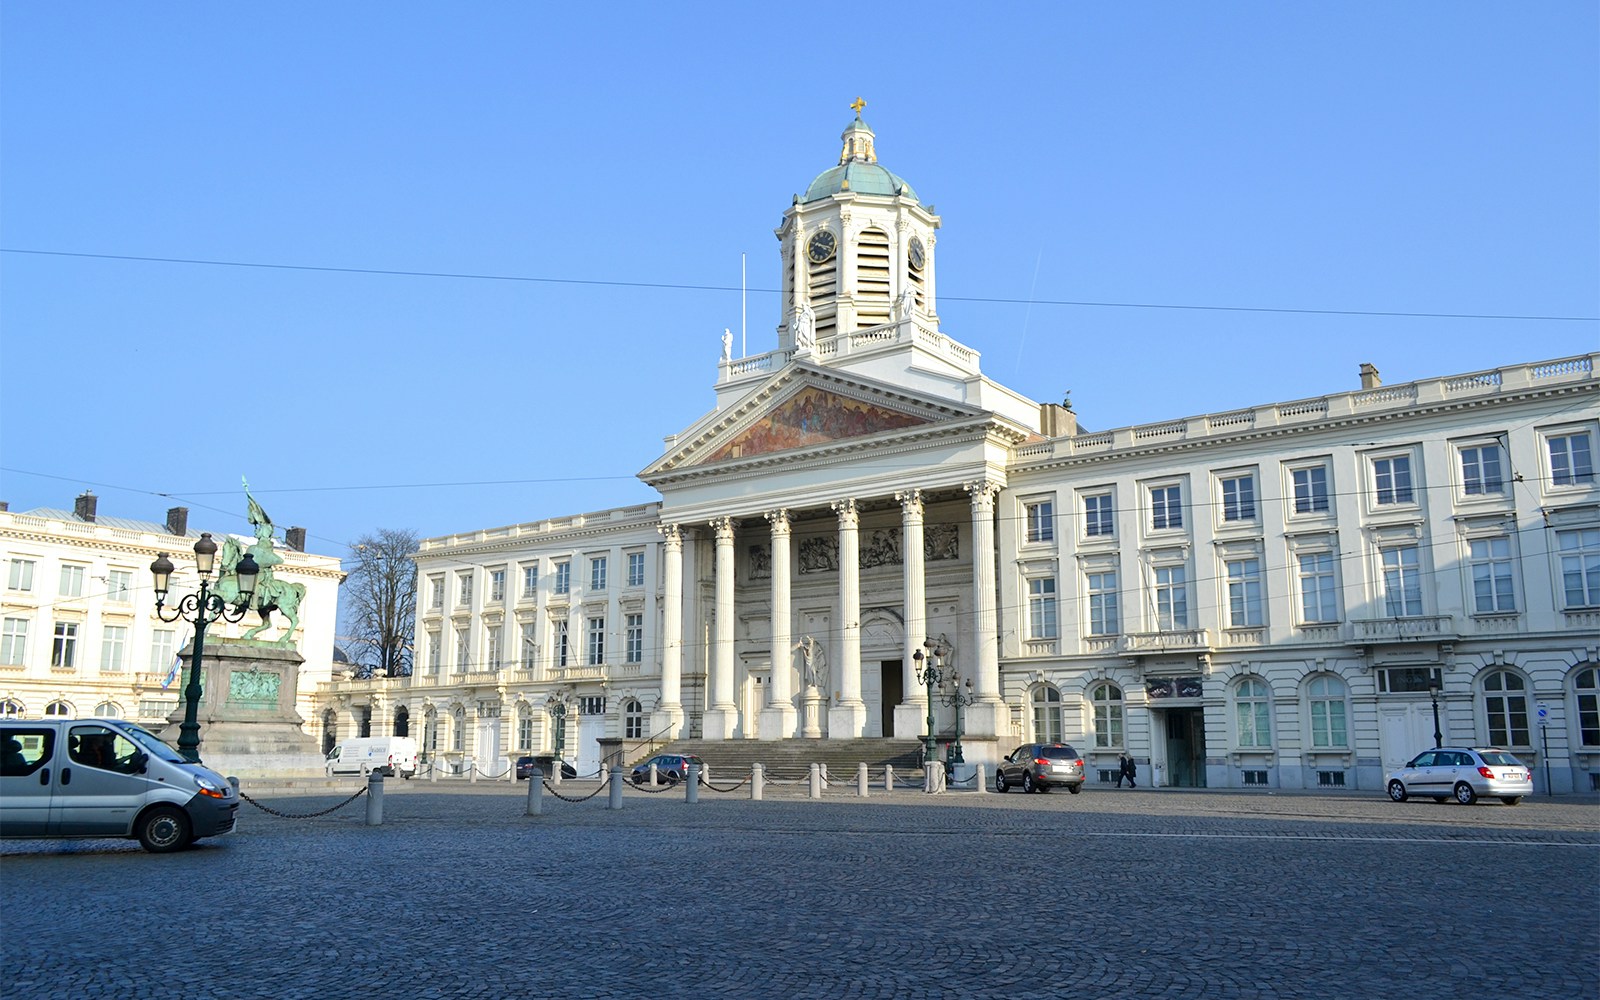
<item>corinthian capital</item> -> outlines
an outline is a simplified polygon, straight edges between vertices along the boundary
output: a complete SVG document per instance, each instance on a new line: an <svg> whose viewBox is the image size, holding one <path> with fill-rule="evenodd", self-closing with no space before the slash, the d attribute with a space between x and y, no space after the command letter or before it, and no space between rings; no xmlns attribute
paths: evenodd
<svg viewBox="0 0 1600 1000"><path fill-rule="evenodd" d="M845 498L834 502L830 505L838 517L841 529L848 527L855 527L859 521L859 516L856 499L852 498Z"/></svg>
<svg viewBox="0 0 1600 1000"><path fill-rule="evenodd" d="M769 523L773 534L776 535L789 534L793 518L788 508L779 508L765 512L764 516Z"/></svg>

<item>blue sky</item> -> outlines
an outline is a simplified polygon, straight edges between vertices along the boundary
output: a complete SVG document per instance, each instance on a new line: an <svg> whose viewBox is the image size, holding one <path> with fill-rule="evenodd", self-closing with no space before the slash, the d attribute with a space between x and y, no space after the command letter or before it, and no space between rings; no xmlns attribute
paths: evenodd
<svg viewBox="0 0 1600 1000"><path fill-rule="evenodd" d="M497 3L145 4L12 1L0 8L0 496L15 510L60 506L92 487L104 513L157 520L181 503L204 528L245 531L242 475L278 524L307 526L312 550L337 555L365 531L402 527L429 536L650 500L633 475L710 406L722 328L740 333L740 254L748 255L748 353L775 346L778 222L792 195L835 161L852 98L863 95L880 157L945 218L937 254L944 331L981 352L988 375L1039 400L1070 391L1083 425L1097 429L1353 389L1364 361L1391 383L1593 351L1600 339L1600 8L1591 3L1271 3L862 6L852 15L773 5L558 5ZM359 272L396 271L563 280L494 280ZM120 259L162 258L276 265L241 267Z"/></svg>

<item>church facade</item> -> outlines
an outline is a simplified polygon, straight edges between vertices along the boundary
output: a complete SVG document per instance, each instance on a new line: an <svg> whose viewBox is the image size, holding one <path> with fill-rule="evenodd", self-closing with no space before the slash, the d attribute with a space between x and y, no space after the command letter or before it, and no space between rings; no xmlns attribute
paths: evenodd
<svg viewBox="0 0 1600 1000"><path fill-rule="evenodd" d="M1594 466L1600 439L1600 386L1592 354L1385 386L1369 365L1349 391L1089 434L1068 407L1027 399L984 376L978 354L942 331L937 310L937 218L906 182L877 163L874 134L858 116L843 132L840 159L794 199L777 231L782 289L776 349L735 360L725 339L711 412L678 434L639 476L661 495L656 503L430 538L421 544L414 675L332 682L320 688L317 720L325 736L410 731L438 762L501 774L516 755L559 754L592 772L603 740L638 746L681 738L769 740L923 737L930 714L926 667L942 668L931 693L934 736L962 743L968 764L992 763L1024 740L1068 740L1083 752L1093 778L1129 752L1158 786L1378 788L1387 767L1441 741L1511 748L1557 789L1600 787L1600 497Z"/></svg>

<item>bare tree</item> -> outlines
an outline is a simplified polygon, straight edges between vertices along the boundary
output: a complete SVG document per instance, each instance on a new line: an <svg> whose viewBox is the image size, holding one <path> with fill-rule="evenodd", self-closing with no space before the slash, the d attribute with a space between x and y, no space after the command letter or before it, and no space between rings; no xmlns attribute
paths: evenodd
<svg viewBox="0 0 1600 1000"><path fill-rule="evenodd" d="M418 572L411 555L419 549L419 539L412 530L381 529L358 539L351 549L352 566L345 584L349 613L348 638L357 648L358 672L390 677L411 675Z"/></svg>

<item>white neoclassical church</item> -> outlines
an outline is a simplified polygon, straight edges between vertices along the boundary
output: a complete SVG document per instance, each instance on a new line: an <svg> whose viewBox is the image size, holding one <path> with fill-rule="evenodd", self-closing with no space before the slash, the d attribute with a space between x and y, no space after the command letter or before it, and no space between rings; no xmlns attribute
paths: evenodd
<svg viewBox="0 0 1600 1000"><path fill-rule="evenodd" d="M428 538L420 549L415 669L412 677L333 681L321 690L318 723L332 734L410 731L438 761L498 772L517 754L559 753L592 771L603 739L636 748L678 740L918 739L928 730L929 698L918 671L935 653L947 679L933 692L935 737L962 740L969 763L991 763L1027 739L1072 741L1101 780L1126 751L1157 786L1379 788L1386 767L1441 741L1511 748L1558 790L1600 784L1600 386L1592 354L1387 386L1364 364L1357 387L1316 397L1088 433L1068 407L1031 401L984 376L978 354L941 330L937 310L937 218L908 183L878 163L873 132L856 112L838 156L790 205L777 232L782 293L775 350L735 360L725 338L712 411L676 435L641 475L660 502Z"/></svg>

